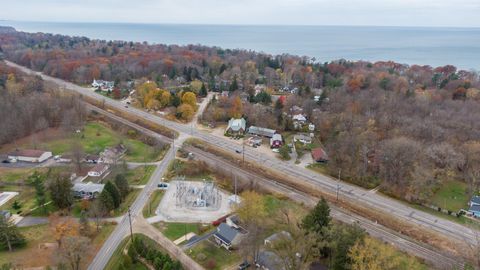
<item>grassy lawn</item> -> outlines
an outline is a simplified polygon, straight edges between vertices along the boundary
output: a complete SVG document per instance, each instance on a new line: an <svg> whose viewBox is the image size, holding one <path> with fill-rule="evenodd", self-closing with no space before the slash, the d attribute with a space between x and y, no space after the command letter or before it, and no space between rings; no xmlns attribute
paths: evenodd
<svg viewBox="0 0 480 270"><path fill-rule="evenodd" d="M326 166L328 165L321 163L316 163L312 164L305 167L311 170L321 174L328 175L327 169Z"/></svg>
<svg viewBox="0 0 480 270"><path fill-rule="evenodd" d="M130 185L145 185L148 181L150 178L156 167L156 166L152 165L148 165L146 166L140 166L132 170L127 171L126 176L127 179Z"/></svg>
<svg viewBox="0 0 480 270"><path fill-rule="evenodd" d="M194 234L199 235L201 234L201 230L200 229L202 225L203 224L195 223L182 223L158 222L160 223L155 223L154 226L158 228L166 237L173 241L191 232L196 233Z"/></svg>
<svg viewBox="0 0 480 270"><path fill-rule="evenodd" d="M143 216L146 218L150 217L155 215L155 210L159 204L165 192L162 190L155 190L150 197L148 202L145 206L143 210Z"/></svg>
<svg viewBox="0 0 480 270"><path fill-rule="evenodd" d="M55 241L52 230L48 224L34 226L18 228L22 234L23 234L27 241L27 245L24 247L12 252L0 252L0 264L2 264L10 262L19 269L35 267L53 266L56 265L56 248L52 247L48 248L39 248L39 245L45 243L54 243ZM100 232L93 237L90 250L89 252L82 261L82 270L91 261L106 239L113 230L115 226L110 224L104 224L101 229Z"/></svg>
<svg viewBox="0 0 480 270"><path fill-rule="evenodd" d="M228 251L208 241L203 241L194 247L194 248L187 251L187 255L191 257L201 265L207 269L211 269L220 270L232 265L238 262L239 263L241 262L241 258L237 253Z"/></svg>
<svg viewBox="0 0 480 270"><path fill-rule="evenodd" d="M431 203L439 207L447 209L451 211L458 211L461 209L465 209L468 207L468 203L469 199L467 193L467 186L465 183L458 181L450 181L443 184L441 188L435 193L431 200Z"/></svg>
<svg viewBox="0 0 480 270"><path fill-rule="evenodd" d="M126 213L128 209L133 203L142 190L138 189L132 189L132 190L118 208L113 211L113 215L111 216L120 216Z"/></svg>
<svg viewBox="0 0 480 270"><path fill-rule="evenodd" d="M107 147L114 146L122 142L127 148L127 154L125 158L127 161L146 162L156 161L162 158L165 151L156 151L150 146L138 140L132 139L122 136L114 131L105 124L98 122L88 122L85 126L81 134L74 134L62 139L49 140L38 143L38 148L52 151L54 155L58 154L62 154L70 152L72 143L76 140L83 146L85 152L91 154L97 154L102 151ZM30 147L28 145L24 145L25 149Z"/></svg>

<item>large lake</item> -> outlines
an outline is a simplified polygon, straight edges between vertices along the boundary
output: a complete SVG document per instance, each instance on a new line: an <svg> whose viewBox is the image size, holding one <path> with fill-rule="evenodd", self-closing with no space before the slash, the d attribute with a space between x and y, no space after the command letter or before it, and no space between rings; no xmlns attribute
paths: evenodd
<svg viewBox="0 0 480 270"><path fill-rule="evenodd" d="M32 32L45 32L69 35L86 36L91 38L134 41L147 41L153 43L176 44L200 44L234 49L238 48L255 50L273 54L279 54L286 53L312 57L321 62L339 59L376 61L381 60L391 60L402 63L437 66L451 64L463 69L471 69L480 70L480 28L441 28L389 27L313 26L259 26L151 24L95 23L64 23L0 21L0 25L10 25L21 31Z"/></svg>

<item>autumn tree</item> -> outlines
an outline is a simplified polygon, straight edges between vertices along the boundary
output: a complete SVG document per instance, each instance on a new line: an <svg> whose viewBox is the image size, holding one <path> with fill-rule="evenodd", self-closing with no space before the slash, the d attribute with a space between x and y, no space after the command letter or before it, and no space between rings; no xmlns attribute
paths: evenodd
<svg viewBox="0 0 480 270"><path fill-rule="evenodd" d="M79 270L81 265L82 260L84 260L87 254L90 249L90 239L86 237L80 236L66 236L61 239L61 244L59 250L59 256L69 265L72 270Z"/></svg>
<svg viewBox="0 0 480 270"><path fill-rule="evenodd" d="M240 97L237 96L233 99L229 114L230 117L234 118L238 118L242 117L243 111L243 105L241 100Z"/></svg>
<svg viewBox="0 0 480 270"><path fill-rule="evenodd" d="M186 104L190 105L195 111L197 105L196 104L196 95L192 92L187 92L183 94L182 97L181 102L182 100L182 104Z"/></svg>
<svg viewBox="0 0 480 270"><path fill-rule="evenodd" d="M61 241L64 237L69 236L78 236L79 234L79 224L73 218L67 217L61 217L57 214L53 214L49 216L49 224L53 232L54 237L60 247L62 245Z"/></svg>
<svg viewBox="0 0 480 270"><path fill-rule="evenodd" d="M249 233L242 242L242 247L245 253L251 254L252 258L257 258L258 252L263 240L262 235L263 231L265 230L264 225L264 220L267 214L267 210L262 196L254 191L246 191L241 194L242 200L236 211L240 219L245 225Z"/></svg>
<svg viewBox="0 0 480 270"><path fill-rule="evenodd" d="M193 107L188 104L181 104L177 109L177 115L181 118L188 121L192 119L195 113Z"/></svg>
<svg viewBox="0 0 480 270"><path fill-rule="evenodd" d="M423 269L423 266L415 260L415 258L405 255L404 257L400 256L399 252L391 246L380 242L370 237L366 237L359 240L349 249L348 255L351 261L351 269L354 270L409 270Z"/></svg>

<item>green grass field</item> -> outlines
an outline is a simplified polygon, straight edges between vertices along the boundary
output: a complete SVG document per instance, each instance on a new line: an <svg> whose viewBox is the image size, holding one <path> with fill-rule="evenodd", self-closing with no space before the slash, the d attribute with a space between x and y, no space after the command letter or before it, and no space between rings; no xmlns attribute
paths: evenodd
<svg viewBox="0 0 480 270"><path fill-rule="evenodd" d="M163 190L155 190L150 197L148 202L144 207L143 211L143 215L146 219L147 218L155 215L155 210L158 206L162 198L163 198L164 192Z"/></svg>
<svg viewBox="0 0 480 270"><path fill-rule="evenodd" d="M464 209L468 208L468 204L469 198L467 192L467 184L459 181L450 181L443 184L441 188L435 193L431 200L431 203L439 207L447 209L451 211L459 211L460 209Z"/></svg>
<svg viewBox="0 0 480 270"><path fill-rule="evenodd" d="M192 249L186 251L187 254L201 265L207 269L213 269L217 270L226 269L231 266L242 261L238 253L227 251L227 250L212 243L207 241L203 241L197 245Z"/></svg>
<svg viewBox="0 0 480 270"><path fill-rule="evenodd" d="M154 226L158 228L166 237L173 241L191 232L195 233L196 235L200 235L200 226L202 226L202 224L194 223L174 223L158 222L160 223L155 223Z"/></svg>
<svg viewBox="0 0 480 270"><path fill-rule="evenodd" d="M156 151L151 147L140 141L122 136L114 131L105 124L97 122L88 122L85 126L83 132L79 134L73 134L66 138L40 142L38 148L52 151L54 155L67 153L70 152L72 144L76 139L83 147L85 152L91 154L97 154L106 148L122 143L127 147L127 154L124 158L128 161L137 162L148 162L160 160L163 157L164 151Z"/></svg>
<svg viewBox="0 0 480 270"><path fill-rule="evenodd" d="M148 166L140 166L132 170L128 170L126 173L126 177L130 185L145 185L148 181L150 178L156 167L157 166L150 165L146 165Z"/></svg>
<svg viewBox="0 0 480 270"><path fill-rule="evenodd" d="M133 203L142 190L139 189L132 189L132 191L126 196L125 200L121 203L119 207L113 211L113 215L111 216L120 216L126 213L128 209Z"/></svg>

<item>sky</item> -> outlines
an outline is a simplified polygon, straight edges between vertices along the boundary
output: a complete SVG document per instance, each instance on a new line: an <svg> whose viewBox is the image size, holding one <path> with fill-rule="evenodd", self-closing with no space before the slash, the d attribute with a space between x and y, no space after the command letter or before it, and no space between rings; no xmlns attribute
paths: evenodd
<svg viewBox="0 0 480 270"><path fill-rule="evenodd" d="M194 24L234 24L299 25L363 25L386 26L480 27L480 0L255 0L119 0L0 0L0 20L39 21L72 22L116 22L139 23L171 23Z"/></svg>

